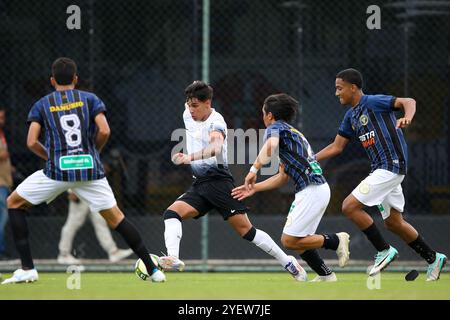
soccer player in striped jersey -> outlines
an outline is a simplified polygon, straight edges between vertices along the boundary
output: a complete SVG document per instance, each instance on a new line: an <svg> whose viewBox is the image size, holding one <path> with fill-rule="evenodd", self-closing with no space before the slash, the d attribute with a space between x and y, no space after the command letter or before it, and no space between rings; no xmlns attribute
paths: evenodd
<svg viewBox="0 0 450 320"><path fill-rule="evenodd" d="M312 282L330 282L337 281L336 276L322 259L316 249L321 248L335 250L339 259L339 266L344 267L349 260L349 235L344 232L320 235L315 233L330 200L330 189L315 158L314 153L309 143L303 134L288 123L294 119L298 106L298 101L284 93L268 96L264 102L262 110L263 118L266 128L263 147L245 179L245 184L232 190L232 194L235 199L242 200L256 193L281 187L291 178L295 185L295 199L291 206L283 231L281 241L285 248L295 250L318 275ZM255 184L257 173L262 166L269 163L278 148L280 161L279 173L261 182Z"/></svg>
<svg viewBox="0 0 450 320"><path fill-rule="evenodd" d="M38 273L34 266L29 243L26 216L26 209L44 202L49 203L62 193L69 189L89 205L92 212L98 211L108 223L109 227L119 232L136 255L143 260L152 281L157 282L165 282L165 276L153 263L138 231L117 206L115 198L106 178L100 158L100 152L109 138L110 130L105 114L106 110L104 103L94 94L74 89L77 82L77 67L74 61L68 58L58 58L52 65L51 83L55 91L43 97L33 105L28 117L29 128L27 140L27 145L30 150L46 161L45 168L34 173L25 179L7 199L7 203L14 241L20 256L22 267L14 272L13 276L3 281L2 284L25 282L32 282L38 280ZM40 143L39 138L43 130L46 145Z"/></svg>
<svg viewBox="0 0 450 320"><path fill-rule="evenodd" d="M341 104L352 106L345 115L334 142L316 154L319 161L341 154L350 139L358 137L371 162L371 174L362 181L344 201L342 207L344 214L358 226L377 250L374 266L370 271L369 276L377 274L390 264L398 255L397 250L388 244L382 236L374 223L373 219L363 210L365 206L377 206L384 220L385 226L392 232L398 235L428 263L427 281L438 280L441 271L447 260L446 256L431 249L419 234L416 229L402 218L402 214L405 202L402 190L401 184L407 172L407 145L401 129L409 126L413 119L416 108L416 100L409 98L398 98L387 95L365 95L362 90L363 80L361 73L354 69L347 69L338 73L335 80L336 94ZM404 109L404 116L397 120L394 112L400 109Z"/></svg>

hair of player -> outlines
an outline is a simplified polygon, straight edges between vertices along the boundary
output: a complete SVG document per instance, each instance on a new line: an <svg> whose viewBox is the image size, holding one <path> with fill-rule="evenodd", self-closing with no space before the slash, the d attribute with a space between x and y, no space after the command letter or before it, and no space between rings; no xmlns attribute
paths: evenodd
<svg viewBox="0 0 450 320"><path fill-rule="evenodd" d="M202 81L194 81L193 83L186 87L185 92L186 100L193 98L197 98L200 101L204 102L208 100L211 100L213 96L213 88L204 82Z"/></svg>
<svg viewBox="0 0 450 320"><path fill-rule="evenodd" d="M64 57L60 57L53 62L52 67L52 75L58 85L68 85L72 84L74 76L77 74L77 65L72 59Z"/></svg>
<svg viewBox="0 0 450 320"><path fill-rule="evenodd" d="M358 70L351 68L340 71L336 76L336 78L340 78L346 82L356 85L360 90L363 86L363 79L362 75Z"/></svg>
<svg viewBox="0 0 450 320"><path fill-rule="evenodd" d="M276 94L268 96L265 100L263 106L264 110L266 114L271 112L275 120L282 120L289 123L294 120L299 104L297 100L290 96L284 93Z"/></svg>

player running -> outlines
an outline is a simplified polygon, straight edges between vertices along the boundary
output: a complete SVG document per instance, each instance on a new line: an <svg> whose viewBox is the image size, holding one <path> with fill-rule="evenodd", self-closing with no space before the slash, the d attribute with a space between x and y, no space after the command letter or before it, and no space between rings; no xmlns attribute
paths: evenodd
<svg viewBox="0 0 450 320"><path fill-rule="evenodd" d="M159 264L166 270L183 270L185 266L184 262L179 259L179 250L182 233L182 221L191 218L198 219L213 209L217 209L222 216L241 237L253 243L261 249L272 256L298 281L306 281L306 273L293 256L287 256L268 234L252 226L247 215L248 209L244 204L231 196L231 192L234 187L234 181L227 165L227 126L221 114L211 107L211 102L213 95L213 88L201 81L195 81L185 89L186 101L183 117L186 129L188 154L178 153L173 156L173 162L178 165L185 164L190 164L194 178L192 186L171 205L163 214L165 226L165 243L168 255L159 258Z"/></svg>
<svg viewBox="0 0 450 320"><path fill-rule="evenodd" d="M49 203L62 193L70 189L81 199L88 203L92 212L100 212L110 227L120 233L134 253L142 259L150 275L150 279L155 282L165 282L165 276L153 263L138 231L117 206L115 198L106 178L99 154L109 138L110 130L105 115L106 109L104 103L94 94L74 89L77 82L77 67L74 61L68 58L58 58L52 65L51 84L56 90L42 98L33 105L28 116L29 129L27 140L27 147L41 158L46 160L45 168L36 172L23 181L7 199L7 203L14 241L20 256L22 268L15 271L12 277L5 280L1 284L24 282L32 282L38 280L38 273L33 263L28 236L28 228L25 216L28 208L45 202ZM43 128L45 139L45 146L38 141Z"/></svg>
<svg viewBox="0 0 450 320"><path fill-rule="evenodd" d="M362 92L363 80L361 73L354 69L347 69L338 73L335 80L336 94L342 105L352 105L346 113L334 142L327 146L316 155L318 161L333 157L341 153L351 138L358 137L368 156L371 161L371 174L362 181L344 201L342 207L344 214L358 226L377 250L374 266L369 272L371 276L377 274L389 265L398 256L398 251L387 243L380 233L371 217L363 210L364 206L377 206L384 220L385 226L391 231L399 236L425 260L429 265L427 273L427 281L438 280L441 272L447 260L446 256L431 249L424 240L412 226L402 218L402 214L405 202L401 184L407 172L407 145L401 129L408 127L411 123L416 110L416 103L414 99L408 98L398 98L387 95L366 95ZM404 111L404 116L397 120L394 113L402 107Z"/></svg>
<svg viewBox="0 0 450 320"><path fill-rule="evenodd" d="M283 232L281 240L285 248L297 251L306 262L318 275L312 282L330 282L337 281L337 277L325 263L320 256L316 249L321 248L335 250L338 256L339 266L343 267L347 264L349 257L349 235L344 232L319 235L315 233L330 200L330 189L315 158L314 152L303 134L288 123L294 119L298 105L298 101L286 94L277 94L266 97L262 110L264 123L266 128L263 147L245 179L245 184L232 190L232 194L235 199L242 200L256 193L281 187L291 178L295 184L295 199L291 206ZM279 150L280 165L278 174L256 184L256 174L262 166L270 162L277 149Z"/></svg>

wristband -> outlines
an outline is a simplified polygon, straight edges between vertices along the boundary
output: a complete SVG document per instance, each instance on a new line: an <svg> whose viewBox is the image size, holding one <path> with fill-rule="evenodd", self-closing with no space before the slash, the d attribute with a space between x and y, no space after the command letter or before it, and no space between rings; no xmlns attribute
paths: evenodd
<svg viewBox="0 0 450 320"><path fill-rule="evenodd" d="M252 164L252 166L249 171L252 173L257 174L257 172L260 170L258 169L254 166Z"/></svg>

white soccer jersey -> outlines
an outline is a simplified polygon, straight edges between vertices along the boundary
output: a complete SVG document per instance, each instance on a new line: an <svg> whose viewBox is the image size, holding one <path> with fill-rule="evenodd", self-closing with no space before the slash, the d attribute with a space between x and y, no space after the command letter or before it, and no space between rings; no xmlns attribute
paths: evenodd
<svg viewBox="0 0 450 320"><path fill-rule="evenodd" d="M195 121L192 117L188 109L184 109L183 118L186 130L186 139L187 153L190 154L200 151L209 145L209 134L213 131L218 131L224 134L224 142L221 153L215 156L210 158L191 162L191 166L193 173L197 178L210 176L217 174L223 175L224 174L229 175L227 159L227 126L222 115L212 108L212 112L206 121Z"/></svg>

